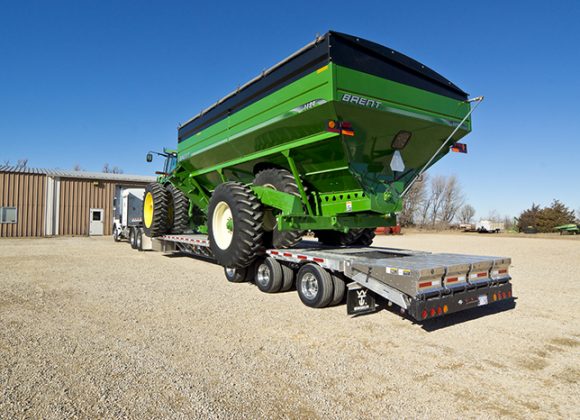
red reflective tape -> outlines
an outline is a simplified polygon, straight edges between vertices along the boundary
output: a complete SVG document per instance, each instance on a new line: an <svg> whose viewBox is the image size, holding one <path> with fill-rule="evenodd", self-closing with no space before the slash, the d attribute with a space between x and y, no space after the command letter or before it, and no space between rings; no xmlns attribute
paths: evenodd
<svg viewBox="0 0 580 420"><path fill-rule="evenodd" d="M430 280L429 282L425 282L419 283L419 288L428 287L432 286L432 282Z"/></svg>
<svg viewBox="0 0 580 420"><path fill-rule="evenodd" d="M508 272L508 270L506 269L501 269L497 272L500 274L504 274Z"/></svg>
<svg viewBox="0 0 580 420"><path fill-rule="evenodd" d="M270 251L270 254L275 255L279 255L279 252L277 251Z"/></svg>
<svg viewBox="0 0 580 420"><path fill-rule="evenodd" d="M487 276L487 272L481 272L477 274L478 279L480 277L485 277Z"/></svg>
<svg viewBox="0 0 580 420"><path fill-rule="evenodd" d="M305 260L309 257L302 255L298 255L297 258L301 260Z"/></svg>
<svg viewBox="0 0 580 420"><path fill-rule="evenodd" d="M283 256L286 257L292 257L292 254L290 253L283 253Z"/></svg>
<svg viewBox="0 0 580 420"><path fill-rule="evenodd" d="M319 258L315 257L313 259L314 262L323 263L324 263L324 259L323 258Z"/></svg>
<svg viewBox="0 0 580 420"><path fill-rule="evenodd" d="M343 135L350 136L354 136L354 131L348 130L344 130L343 128L342 133Z"/></svg>
<svg viewBox="0 0 580 420"><path fill-rule="evenodd" d="M447 279L447 283L451 283L456 282L458 281L458 277L452 277Z"/></svg>

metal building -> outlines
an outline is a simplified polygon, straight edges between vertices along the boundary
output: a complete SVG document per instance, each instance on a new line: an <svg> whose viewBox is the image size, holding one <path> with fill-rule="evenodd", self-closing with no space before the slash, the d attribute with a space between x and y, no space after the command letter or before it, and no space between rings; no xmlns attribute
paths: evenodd
<svg viewBox="0 0 580 420"><path fill-rule="evenodd" d="M119 187L143 187L147 184L154 181L155 177L134 175L43 169L0 166L0 237L32 237L62 235L81 235L98 234L111 235L115 189Z"/></svg>

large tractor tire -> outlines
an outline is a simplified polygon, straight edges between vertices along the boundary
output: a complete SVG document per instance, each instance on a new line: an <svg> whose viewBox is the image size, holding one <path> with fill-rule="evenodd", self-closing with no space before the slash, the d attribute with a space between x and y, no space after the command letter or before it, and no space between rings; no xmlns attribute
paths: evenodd
<svg viewBox="0 0 580 420"><path fill-rule="evenodd" d="M178 234L184 233L190 228L189 223L189 200L182 191L171 184L167 185L168 196L171 202L168 211L168 216L170 224L170 229L171 233Z"/></svg>
<svg viewBox="0 0 580 420"><path fill-rule="evenodd" d="M319 239L317 240L325 245L332 246L343 246L354 245L359 238L362 232L362 229L352 229L346 233L337 231L329 230L323 230L315 231L315 236Z"/></svg>
<svg viewBox="0 0 580 420"><path fill-rule="evenodd" d="M209 202L208 213L208 233L212 252L218 263L224 267L241 268L249 266L254 260L262 248L262 223L263 213L261 203L250 189L241 183L233 182L226 182L218 186L214 191Z"/></svg>
<svg viewBox="0 0 580 420"><path fill-rule="evenodd" d="M150 237L155 237L168 233L170 225L169 214L169 205L170 199L168 191L166 190L164 186L158 183L151 183L146 186L143 201L143 221L145 234Z"/></svg>
<svg viewBox="0 0 580 420"><path fill-rule="evenodd" d="M264 245L268 248L289 248L301 241L304 231L281 231L277 229L276 218L276 211L271 209L264 209ZM294 177L289 171L282 169L267 169L259 172L256 176L253 183L254 185L267 187L279 191L291 194L300 197L300 193Z"/></svg>
<svg viewBox="0 0 580 420"><path fill-rule="evenodd" d="M367 247L371 245L376 235L375 233L375 229L373 228L364 228L366 229L362 229L362 231L358 238L354 241L353 245L357 245Z"/></svg>

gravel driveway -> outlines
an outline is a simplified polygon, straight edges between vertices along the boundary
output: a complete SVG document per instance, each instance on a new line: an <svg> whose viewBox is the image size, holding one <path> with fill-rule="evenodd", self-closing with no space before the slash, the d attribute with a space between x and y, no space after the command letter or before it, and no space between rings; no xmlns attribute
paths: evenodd
<svg viewBox="0 0 580 420"><path fill-rule="evenodd" d="M432 251L512 256L514 295L518 297L515 309L491 306L449 316L425 325L415 324L390 310L355 318L347 317L345 305L318 310L303 306L295 292L263 294L253 284L229 284L220 267L194 259L133 251L126 243L115 243L109 238L0 239L0 417L60 418L64 417L331 418L553 417L580 418L580 240L513 238L480 235L416 234L379 238L374 244Z"/></svg>

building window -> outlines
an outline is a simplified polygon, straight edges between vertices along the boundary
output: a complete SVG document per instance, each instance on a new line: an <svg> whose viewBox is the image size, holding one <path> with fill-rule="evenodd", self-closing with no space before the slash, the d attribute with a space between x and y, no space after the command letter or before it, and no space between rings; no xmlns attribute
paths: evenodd
<svg viewBox="0 0 580 420"><path fill-rule="evenodd" d="M0 223L6 223L13 224L17 223L17 208L15 207L0 207Z"/></svg>

